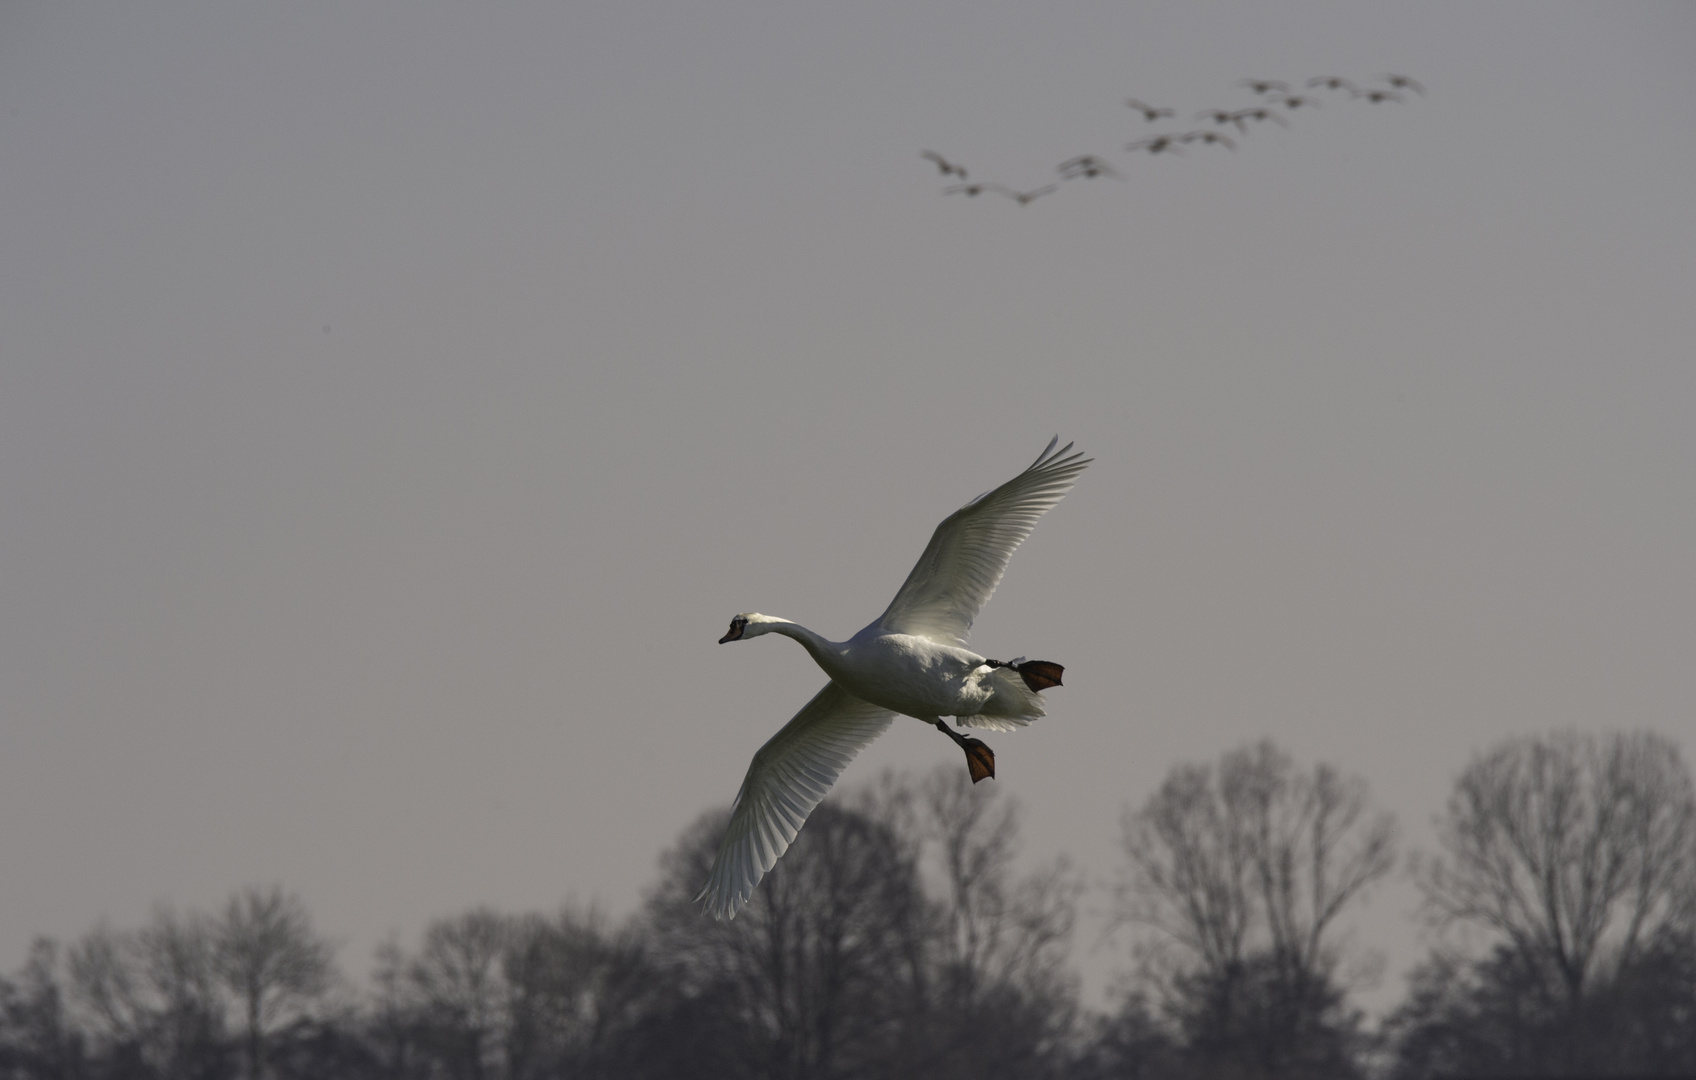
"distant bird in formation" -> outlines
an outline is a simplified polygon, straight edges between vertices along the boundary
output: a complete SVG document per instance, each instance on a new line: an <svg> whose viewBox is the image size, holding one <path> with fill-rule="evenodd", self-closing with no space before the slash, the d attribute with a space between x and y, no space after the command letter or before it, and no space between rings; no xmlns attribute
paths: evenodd
<svg viewBox="0 0 1696 1080"><path fill-rule="evenodd" d="M919 560L884 613L846 641L836 642L789 620L752 612L735 615L720 645L774 633L795 639L829 677L826 686L753 755L706 882L696 898L715 919L733 918L796 837L808 817L856 754L886 731L898 714L937 728L963 750L973 783L994 776L995 755L983 741L950 730L943 717L954 716L956 726L1013 732L1046 715L1040 692L1061 685L1063 666L1049 661L988 659L967 648L970 628L1002 578L1012 554L1029 535L1040 517L1064 498L1091 460L1068 445L1056 451L1057 437L1026 471L961 507L937 527Z"/></svg>
<svg viewBox="0 0 1696 1080"><path fill-rule="evenodd" d="M1186 144L1199 141L1205 144L1218 144L1234 151L1237 143L1221 133L1211 130L1200 130L1190 132L1180 136L1180 140Z"/></svg>
<svg viewBox="0 0 1696 1080"><path fill-rule="evenodd" d="M1260 97L1262 103L1243 108L1207 108L1193 114L1195 119L1208 121L1217 128L1235 127L1239 138L1249 135L1252 125L1269 123L1288 128L1292 125L1286 114L1319 109L1323 101L1314 95L1293 92L1291 82L1269 78L1249 78L1237 82ZM1427 90L1418 80L1404 74L1386 74L1377 77L1382 86L1363 86L1346 77L1335 75L1314 76L1304 81L1307 89L1340 92L1373 104L1388 102L1405 103L1404 90L1424 96ZM986 192L1001 194L1023 206L1058 190L1056 183L1023 191L994 181L969 181L966 167L932 150L922 150L921 156L935 165L943 177L963 181L943 188L944 195L963 194L970 198ZM1182 156L1182 147L1189 144L1217 145L1236 151L1237 141L1218 130L1162 131L1124 144L1127 153L1145 152L1151 156ZM1125 181L1126 175L1098 155L1082 154L1063 161L1055 168L1062 181L1105 177ZM1123 99L1126 106L1142 114L1145 122L1177 118L1179 112L1173 107L1152 105L1135 97Z"/></svg>
<svg viewBox="0 0 1696 1080"><path fill-rule="evenodd" d="M1056 191L1058 185L1050 184L1039 188L1022 192L1009 189L1002 189L1003 193L1014 199L1021 205L1026 205L1038 198Z"/></svg>
<svg viewBox="0 0 1696 1080"><path fill-rule="evenodd" d="M975 197L984 192L988 191L1007 196L1022 205L1027 205L1034 200L1057 190L1057 186L1052 184L1029 191L1018 191L1003 185L991 182L980 182L968 184L955 185L945 189L944 194L963 194L969 197Z"/></svg>
<svg viewBox="0 0 1696 1080"><path fill-rule="evenodd" d="M1133 98L1125 98L1125 105L1144 114L1145 121L1150 122L1163 118L1175 118L1177 114L1173 108L1152 106Z"/></svg>
<svg viewBox="0 0 1696 1080"><path fill-rule="evenodd" d="M1239 110L1233 114L1233 118L1241 127L1244 120L1251 120L1257 122L1274 122L1281 126L1290 127L1289 121L1269 108L1256 107Z"/></svg>
<svg viewBox="0 0 1696 1080"><path fill-rule="evenodd" d="M944 177L952 175L957 176L962 180L968 179L968 174L965 168L949 161L941 155L933 151L925 150L920 153L922 157L935 163Z"/></svg>
<svg viewBox="0 0 1696 1080"><path fill-rule="evenodd" d="M1123 180L1125 176L1103 159L1093 155L1081 155L1061 163L1056 169L1063 178L1068 180L1080 178L1091 179L1102 176Z"/></svg>
<svg viewBox="0 0 1696 1080"><path fill-rule="evenodd" d="M1165 153L1179 153L1178 145L1184 137L1179 134L1162 134L1128 143L1124 148L1128 151L1147 150L1151 155Z"/></svg>

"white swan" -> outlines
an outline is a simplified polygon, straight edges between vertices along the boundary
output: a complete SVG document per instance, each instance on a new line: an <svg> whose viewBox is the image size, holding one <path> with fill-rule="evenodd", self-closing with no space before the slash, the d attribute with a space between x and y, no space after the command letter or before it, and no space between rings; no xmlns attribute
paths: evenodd
<svg viewBox="0 0 1696 1080"><path fill-rule="evenodd" d="M974 783L994 773L994 755L984 743L949 730L940 717L952 715L959 726L1011 731L1046 713L1037 691L1060 684L1062 666L1044 661L991 661L965 648L971 623L1000 581L1013 550L1029 535L1039 517L1062 499L1091 460L1053 441L1030 467L999 487L976 498L943 521L886 612L846 642L832 642L798 624L758 613L737 614L720 644L775 632L798 640L832 680L756 753L734 804L731 818L707 881L697 898L716 919L733 918L787 847L849 761L902 714L935 725L964 749Z"/></svg>

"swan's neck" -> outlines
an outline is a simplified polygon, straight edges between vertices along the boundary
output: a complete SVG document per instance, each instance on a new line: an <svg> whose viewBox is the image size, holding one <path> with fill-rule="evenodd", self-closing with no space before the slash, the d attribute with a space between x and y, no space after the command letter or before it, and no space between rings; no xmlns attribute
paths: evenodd
<svg viewBox="0 0 1696 1080"><path fill-rule="evenodd" d="M821 667L831 670L843 650L843 646L829 640L797 623L772 617L770 622L759 624L762 632L781 634L798 641Z"/></svg>

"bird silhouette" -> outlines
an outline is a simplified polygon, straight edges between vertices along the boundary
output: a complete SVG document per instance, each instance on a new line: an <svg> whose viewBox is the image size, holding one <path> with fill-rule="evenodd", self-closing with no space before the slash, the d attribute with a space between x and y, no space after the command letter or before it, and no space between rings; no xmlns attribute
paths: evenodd
<svg viewBox="0 0 1696 1080"><path fill-rule="evenodd" d="M1050 184L1033 190L1020 192L996 184L995 189L1013 199L1023 206L1027 205L1036 199L1056 191L1058 185Z"/></svg>
<svg viewBox="0 0 1696 1080"><path fill-rule="evenodd" d="M1200 130L1187 133L1179 137L1181 142L1188 144L1197 141L1208 144L1220 144L1232 150L1236 149L1235 142L1220 132L1209 130Z"/></svg>
<svg viewBox="0 0 1696 1080"><path fill-rule="evenodd" d="M943 176L957 175L962 181L968 179L967 169L962 166L951 162L938 153L928 150L923 150L920 156L935 163Z"/></svg>
<svg viewBox="0 0 1696 1080"><path fill-rule="evenodd" d="M1372 103L1381 103L1387 101L1402 103L1406 102L1403 96L1393 90L1375 88L1357 91L1351 96L1357 98L1363 98Z"/></svg>
<svg viewBox="0 0 1696 1080"><path fill-rule="evenodd" d="M1238 127L1240 132L1246 132L1246 128L1243 124L1241 118L1231 111L1220 109L1207 109L1194 114L1196 119L1206 119L1218 125L1233 124Z"/></svg>
<svg viewBox="0 0 1696 1080"><path fill-rule="evenodd" d="M1254 93L1264 95L1271 92L1287 92L1291 89L1288 84L1280 80L1272 79L1244 79L1239 81L1238 85L1250 88Z"/></svg>
<svg viewBox="0 0 1696 1080"><path fill-rule="evenodd" d="M1130 151L1145 149L1151 154L1170 153L1176 154L1180 152L1178 146L1181 136L1174 134L1162 134L1127 144L1125 150Z"/></svg>
<svg viewBox="0 0 1696 1080"><path fill-rule="evenodd" d="M1061 163L1056 169L1063 178L1068 180L1079 178L1091 179L1102 176L1123 180L1123 175L1102 159L1093 155L1082 155Z"/></svg>
<svg viewBox="0 0 1696 1080"><path fill-rule="evenodd" d="M1358 89L1349 79L1335 76L1322 76L1309 79L1305 85L1309 88L1324 88L1332 90L1347 90L1353 93Z"/></svg>
<svg viewBox="0 0 1696 1080"><path fill-rule="evenodd" d="M1132 109L1142 112L1147 122L1152 122L1163 117L1170 118L1176 118L1176 111L1168 107L1157 107L1149 105L1133 98L1125 98L1125 104Z"/></svg>
<svg viewBox="0 0 1696 1080"><path fill-rule="evenodd" d="M1277 103L1292 111L1305 107L1318 108L1320 104L1318 99L1311 96L1290 94L1274 99Z"/></svg>
<svg viewBox="0 0 1696 1080"><path fill-rule="evenodd" d="M1426 92L1424 87L1416 79L1404 75L1390 74L1385 74L1379 77L1388 83L1392 88L1413 90L1421 96L1425 96Z"/></svg>
<svg viewBox="0 0 1696 1080"><path fill-rule="evenodd" d="M969 197L975 197L984 191L1000 189L1000 185L982 182L954 185L943 190L943 195L963 194Z"/></svg>
<svg viewBox="0 0 1696 1080"><path fill-rule="evenodd" d="M1289 127L1289 123L1285 118L1269 109L1261 107L1239 110L1232 114L1239 126L1243 128L1243 121L1248 120L1259 122L1272 121L1282 126Z"/></svg>

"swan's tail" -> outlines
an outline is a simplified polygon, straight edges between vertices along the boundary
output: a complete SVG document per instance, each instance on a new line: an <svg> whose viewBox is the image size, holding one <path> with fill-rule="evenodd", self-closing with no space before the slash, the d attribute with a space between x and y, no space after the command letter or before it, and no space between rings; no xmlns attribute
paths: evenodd
<svg viewBox="0 0 1696 1080"><path fill-rule="evenodd" d="M1010 732L1046 715L1044 703L1027 678L1009 666L1002 666L991 672L985 681L994 691L977 713L955 718L958 726Z"/></svg>

